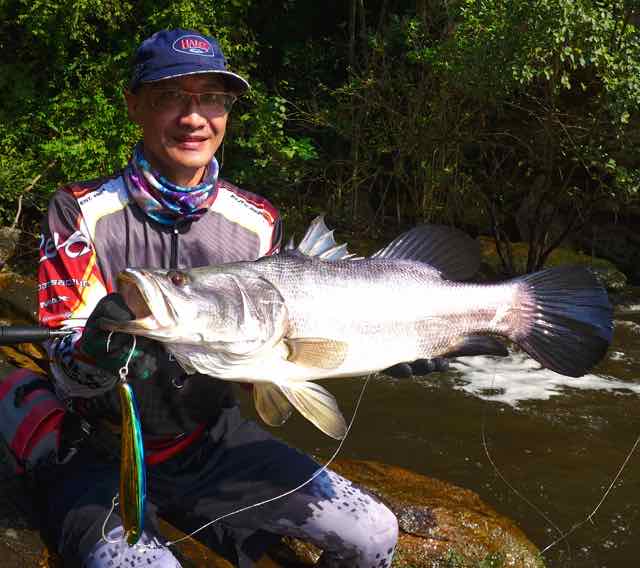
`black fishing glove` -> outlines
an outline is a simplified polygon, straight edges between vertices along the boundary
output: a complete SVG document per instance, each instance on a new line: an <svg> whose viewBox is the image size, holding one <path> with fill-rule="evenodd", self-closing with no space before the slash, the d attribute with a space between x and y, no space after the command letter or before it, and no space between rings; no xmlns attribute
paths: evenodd
<svg viewBox="0 0 640 568"><path fill-rule="evenodd" d="M99 325L100 319L104 318L116 321L128 321L134 318L134 314L129 309L120 294L112 293L101 299L88 319L81 339L79 343L75 357L81 363L90 365L107 372L106 375L117 376L120 369L124 366L131 355L128 367L129 371L128 375L132 378L147 379L161 369L167 371L166 366L169 362L166 352L158 342L141 336L136 336L135 349L133 336L125 333L111 332L100 329ZM173 363L177 371L179 367L177 363Z"/></svg>
<svg viewBox="0 0 640 568"><path fill-rule="evenodd" d="M421 359L411 362L400 363L381 371L385 374L395 378L407 378L426 375L432 372L440 372L449 370L449 359L438 357L431 359Z"/></svg>

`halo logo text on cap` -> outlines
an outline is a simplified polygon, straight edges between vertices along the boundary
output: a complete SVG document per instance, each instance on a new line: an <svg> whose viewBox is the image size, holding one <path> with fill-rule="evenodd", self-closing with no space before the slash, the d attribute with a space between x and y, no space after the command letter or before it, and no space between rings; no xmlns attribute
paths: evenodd
<svg viewBox="0 0 640 568"><path fill-rule="evenodd" d="M205 39L196 35L185 35L176 40L173 45L173 49L179 52L197 55L214 57L215 55L212 45Z"/></svg>

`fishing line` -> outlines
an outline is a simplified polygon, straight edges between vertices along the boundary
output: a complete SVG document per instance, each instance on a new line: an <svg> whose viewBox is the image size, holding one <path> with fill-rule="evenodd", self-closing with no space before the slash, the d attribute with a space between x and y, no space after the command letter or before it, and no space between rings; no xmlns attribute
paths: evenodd
<svg viewBox="0 0 640 568"><path fill-rule="evenodd" d="M554 541L541 550L541 554L550 549L559 542L571 535L576 530L588 522L593 523L593 518L612 490L622 473L631 457L640 443L640 435L639 435L623 462L614 478L604 493L602 497L590 514L586 516L583 520L573 525L569 530Z"/></svg>
<svg viewBox="0 0 640 568"><path fill-rule="evenodd" d="M347 427L345 434L332 455L326 463L321 467L309 478L302 483L290 490L277 496L240 508L220 516L210 521L188 534L174 541L168 541L163 544L166 546L172 546L186 540L215 523L232 516L286 497L306 486L324 472L335 459L343 446L353 425L371 375L368 375L365 380L355 406L352 417ZM102 527L102 537L104 541L113 544L118 544L120 540L113 541L108 538L106 534L106 527L109 519L114 512L115 508L118 503L118 493L113 498L111 508L104 521ZM135 341L125 365L127 367L132 356L135 346ZM146 545L134 545L137 546L148 546Z"/></svg>
<svg viewBox="0 0 640 568"><path fill-rule="evenodd" d="M346 430L345 434L332 455L326 463L320 468L307 480L290 490L277 496L246 506L225 514L215 519L208 522L192 532L174 541L167 541L164 546L171 546L181 542L189 538L213 524L221 520L248 510L276 501L292 494L310 483L326 470L338 455L347 437L354 422L366 388L370 379L371 375L367 375L356 403L352 417Z"/></svg>
<svg viewBox="0 0 640 568"><path fill-rule="evenodd" d="M495 473L506 486L519 498L530 507L556 531L560 536L553 544L560 542L563 538L563 532L557 524L552 521L550 517L521 492L510 483L497 466L491 455L487 442L486 431L487 412L488 402L486 400L482 407L481 436L483 449L486 456ZM495 385L496 373L494 368L490 389L494 391ZM570 556L570 548L567 542L567 552ZM541 551L541 553L545 552L550 546Z"/></svg>
<svg viewBox="0 0 640 568"><path fill-rule="evenodd" d="M576 531L588 522L593 524L593 520L598 511L614 488L631 458L640 444L640 434L636 439L606 490L597 504L589 514L582 520L572 525L568 530L564 531L557 526L542 510L510 483L497 467L489 451L486 435L487 404L484 404L483 409L481 432L483 449L488 460L495 472L505 485L524 502L540 515L559 535L556 539L540 550L540 554L544 554L560 543L564 541ZM495 379L495 372L492 379L491 389L494 389ZM570 556L570 546L567 541L567 552Z"/></svg>

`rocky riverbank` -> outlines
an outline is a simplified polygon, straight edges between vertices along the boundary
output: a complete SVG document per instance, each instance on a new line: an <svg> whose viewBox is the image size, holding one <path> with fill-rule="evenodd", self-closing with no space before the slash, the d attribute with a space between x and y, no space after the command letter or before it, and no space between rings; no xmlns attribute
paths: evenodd
<svg viewBox="0 0 640 568"><path fill-rule="evenodd" d="M510 520L496 512L471 491L400 468L375 462L345 460L336 463L333 468L348 478L360 484L386 502L399 519L400 538L392 567L399 568L540 568L544 566L536 548ZM21 478L8 478L6 467L2 467L3 483L0 492L0 553L3 567L30 568L62 568L62 564L41 539L28 491ZM311 566L319 559L319 551L311 545L298 540L284 539L258 563L264 568L278 566L285 568ZM203 568L207 567L230 568L228 562L193 539L189 539L186 543L178 545L176 553L185 568ZM184 535L167 523L163 523L163 535L172 540Z"/></svg>

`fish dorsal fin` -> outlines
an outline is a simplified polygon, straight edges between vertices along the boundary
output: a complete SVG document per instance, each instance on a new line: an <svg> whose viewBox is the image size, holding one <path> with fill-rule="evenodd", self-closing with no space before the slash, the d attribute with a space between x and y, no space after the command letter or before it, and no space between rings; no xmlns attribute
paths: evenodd
<svg viewBox="0 0 640 568"><path fill-rule="evenodd" d="M257 412L263 421L270 426L278 427L284 424L288 419L293 411L293 407L281 390L277 385L270 383L260 383L258 382L253 384L253 395L255 407Z"/></svg>
<svg viewBox="0 0 640 568"><path fill-rule="evenodd" d="M335 439L343 439L347 429L345 420L333 395L319 384L308 381L290 381L283 383L277 383L281 390L291 404L307 419L323 432Z"/></svg>
<svg viewBox="0 0 640 568"><path fill-rule="evenodd" d="M334 369L340 366L345 359L348 349L348 345L343 342L329 339L319 338L297 338L284 340L289 350L289 356L286 358L291 362L304 367L320 368L325 369Z"/></svg>
<svg viewBox="0 0 640 568"><path fill-rule="evenodd" d="M478 242L460 230L445 226L428 224L416 227L399 236L382 249L373 254L371 258L399 259L418 261L429 265L439 271L442 277L448 280L467 280L477 273L480 265L480 247Z"/></svg>
<svg viewBox="0 0 640 568"><path fill-rule="evenodd" d="M297 253L327 261L332 261L352 259L356 258L356 255L349 253L346 244L338 245L335 241L333 234L333 230L328 229L324 221L324 216L318 216L311 223L305 235L297 247L294 247L292 240L285 246L285 251Z"/></svg>

